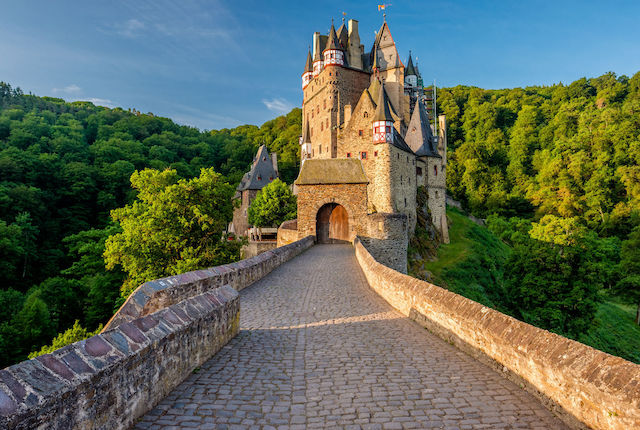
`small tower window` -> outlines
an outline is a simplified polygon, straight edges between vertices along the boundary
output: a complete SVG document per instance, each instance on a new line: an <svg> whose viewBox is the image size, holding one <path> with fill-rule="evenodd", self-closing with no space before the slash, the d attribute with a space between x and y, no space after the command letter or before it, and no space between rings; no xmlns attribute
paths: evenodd
<svg viewBox="0 0 640 430"><path fill-rule="evenodd" d="M261 175L258 175L258 178L257 178L259 181L262 180Z"/></svg>
<svg viewBox="0 0 640 430"><path fill-rule="evenodd" d="M366 152L361 152L361 159L365 160L366 158L367 160L367 152L365 151Z"/></svg>
<svg viewBox="0 0 640 430"><path fill-rule="evenodd" d="M320 144L319 149L319 154L323 153L322 152L322 148Z"/></svg>
<svg viewBox="0 0 640 430"><path fill-rule="evenodd" d="M321 123L321 131L323 131L324 127L324 123Z"/></svg>
<svg viewBox="0 0 640 430"><path fill-rule="evenodd" d="M346 156L348 157L346 158L351 158L351 154L349 151Z"/></svg>
<svg viewBox="0 0 640 430"><path fill-rule="evenodd" d="M359 130L358 133L359 136L363 136L363 130Z"/></svg>
<svg viewBox="0 0 640 430"><path fill-rule="evenodd" d="M378 151L374 151L374 157L377 157L378 155Z"/></svg>
<svg viewBox="0 0 640 430"><path fill-rule="evenodd" d="M422 176L422 168L420 167L416 167L416 173L418 176Z"/></svg>
<svg viewBox="0 0 640 430"><path fill-rule="evenodd" d="M407 207L407 200L405 197L404 200L405 207Z"/></svg>
<svg viewBox="0 0 640 430"><path fill-rule="evenodd" d="M434 165L434 175L437 176L438 172L437 165Z"/></svg>
<svg viewBox="0 0 640 430"><path fill-rule="evenodd" d="M363 115L364 118L368 118L368 112L365 111Z"/></svg>

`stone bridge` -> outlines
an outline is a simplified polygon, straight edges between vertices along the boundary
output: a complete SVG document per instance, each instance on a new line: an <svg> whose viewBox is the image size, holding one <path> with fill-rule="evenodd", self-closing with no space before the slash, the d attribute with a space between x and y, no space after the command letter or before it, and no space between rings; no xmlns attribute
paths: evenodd
<svg viewBox="0 0 640 430"><path fill-rule="evenodd" d="M139 287L142 292L123 307L106 332L45 357L0 370L0 426L11 428L261 429L350 428L356 429L497 428L559 429L564 428L639 428L640 366L530 326L427 283L403 275L377 263L357 239L355 245L289 245L246 263Z"/></svg>

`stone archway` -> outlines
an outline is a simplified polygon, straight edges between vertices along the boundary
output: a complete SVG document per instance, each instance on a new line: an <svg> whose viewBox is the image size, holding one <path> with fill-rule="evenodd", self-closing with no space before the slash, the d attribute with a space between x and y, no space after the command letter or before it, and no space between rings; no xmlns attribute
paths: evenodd
<svg viewBox="0 0 640 430"><path fill-rule="evenodd" d="M316 217L316 239L318 243L344 243L349 241L349 225L348 214L346 210L343 206L336 203L327 203L318 210Z"/></svg>

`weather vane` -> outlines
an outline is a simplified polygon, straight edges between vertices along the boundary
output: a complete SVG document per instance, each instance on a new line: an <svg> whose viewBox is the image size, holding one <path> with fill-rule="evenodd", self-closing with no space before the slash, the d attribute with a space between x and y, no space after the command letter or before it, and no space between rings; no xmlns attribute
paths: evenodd
<svg viewBox="0 0 640 430"><path fill-rule="evenodd" d="M378 11L383 11L383 18L386 22L386 8L390 6L392 6L392 4L378 4Z"/></svg>

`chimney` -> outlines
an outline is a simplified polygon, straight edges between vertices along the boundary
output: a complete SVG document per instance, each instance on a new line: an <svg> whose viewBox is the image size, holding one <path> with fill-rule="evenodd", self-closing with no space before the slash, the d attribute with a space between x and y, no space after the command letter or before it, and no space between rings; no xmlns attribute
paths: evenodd
<svg viewBox="0 0 640 430"><path fill-rule="evenodd" d="M275 152L271 154L271 159L273 168L275 171L277 176L279 176L278 167L277 156L277 152L276 154Z"/></svg>

